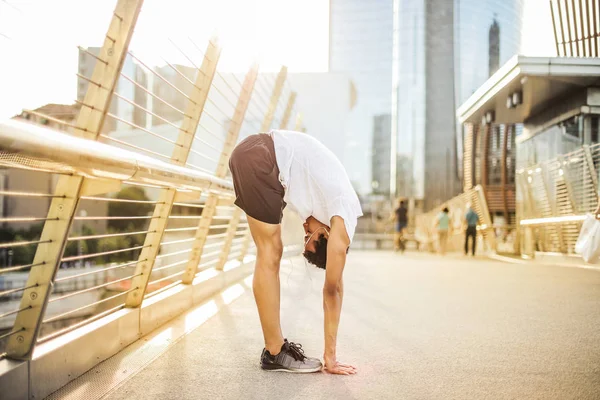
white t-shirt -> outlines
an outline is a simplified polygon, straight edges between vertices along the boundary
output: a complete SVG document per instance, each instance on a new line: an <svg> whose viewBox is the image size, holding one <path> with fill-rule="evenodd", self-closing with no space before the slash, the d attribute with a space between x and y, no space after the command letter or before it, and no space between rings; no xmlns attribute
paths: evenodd
<svg viewBox="0 0 600 400"><path fill-rule="evenodd" d="M284 201L304 220L311 216L329 226L332 216L340 216L344 221L348 236L351 242L355 232L358 217L363 215L359 200L341 163L332 152L316 139L304 133L281 130L274 130L270 132L273 139L277 163L280 173L280 180L285 190Z"/></svg>

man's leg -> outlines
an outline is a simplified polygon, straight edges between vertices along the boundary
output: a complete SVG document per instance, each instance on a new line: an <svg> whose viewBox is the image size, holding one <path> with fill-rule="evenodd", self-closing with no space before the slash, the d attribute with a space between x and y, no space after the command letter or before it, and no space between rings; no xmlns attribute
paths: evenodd
<svg viewBox="0 0 600 400"><path fill-rule="evenodd" d="M464 247L465 255L468 255L468 249L469 249L468 245L470 234L469 229L468 227L465 233L465 243Z"/></svg>
<svg viewBox="0 0 600 400"><path fill-rule="evenodd" d="M477 237L477 232L476 228L473 228L472 238L473 242L472 247L472 255L474 256L476 251Z"/></svg>
<svg viewBox="0 0 600 400"><path fill-rule="evenodd" d="M446 254L446 250L447 238L448 235L447 232L440 232L440 246L441 254L444 255Z"/></svg>
<svg viewBox="0 0 600 400"><path fill-rule="evenodd" d="M284 342L280 322L280 286L279 271L283 248L281 237L281 225L268 224L247 216L249 227L254 241L257 247L257 256L253 281L253 291L258 310L266 348L272 355L278 354Z"/></svg>
<svg viewBox="0 0 600 400"><path fill-rule="evenodd" d="M405 247L404 232L405 228L403 227L400 228L399 237L399 242L398 240L399 249L402 253L405 251Z"/></svg>

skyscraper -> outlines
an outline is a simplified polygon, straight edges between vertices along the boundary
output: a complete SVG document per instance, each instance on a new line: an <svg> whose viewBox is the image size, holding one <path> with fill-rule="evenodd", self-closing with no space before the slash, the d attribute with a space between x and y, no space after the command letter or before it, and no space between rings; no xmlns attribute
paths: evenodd
<svg viewBox="0 0 600 400"><path fill-rule="evenodd" d="M390 114L391 104L392 50L392 27L393 21L392 0L330 0L329 72L342 72L352 80L357 96L350 118L346 125L345 137L339 139L340 146L344 146L342 160L351 180L359 192L366 193L371 192L372 172L371 166L373 119L375 115Z"/></svg>
<svg viewBox="0 0 600 400"><path fill-rule="evenodd" d="M373 116L373 127L372 158L372 181L371 185L373 193L387 195L390 193L390 170L391 153L390 155L391 117L390 113L382 115Z"/></svg>
<svg viewBox="0 0 600 400"><path fill-rule="evenodd" d="M495 17L494 20L489 30L489 76L491 76L499 69L500 65L500 27Z"/></svg>
<svg viewBox="0 0 600 400"><path fill-rule="evenodd" d="M460 168L462 161L462 127L457 126L455 115L456 104L462 104L488 77L493 66L502 64L519 51L522 10L522 0L394 0L395 42L396 46L393 70L397 77L392 88L395 100L392 106L392 114L397 126L398 155L412 160L412 187L404 187L398 195L424 200L426 210L454 196L461 191ZM500 30L500 25L508 28Z"/></svg>

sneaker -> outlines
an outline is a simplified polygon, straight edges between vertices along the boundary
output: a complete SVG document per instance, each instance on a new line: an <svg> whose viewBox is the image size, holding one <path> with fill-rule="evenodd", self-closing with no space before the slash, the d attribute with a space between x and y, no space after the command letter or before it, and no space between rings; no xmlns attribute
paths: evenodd
<svg viewBox="0 0 600 400"><path fill-rule="evenodd" d="M261 355L261 368L265 370L295 373L310 373L322 371L322 364L320 360L315 358L306 357L302 348L302 345L287 341L285 338L281 350L277 355L273 356L268 350L264 349Z"/></svg>

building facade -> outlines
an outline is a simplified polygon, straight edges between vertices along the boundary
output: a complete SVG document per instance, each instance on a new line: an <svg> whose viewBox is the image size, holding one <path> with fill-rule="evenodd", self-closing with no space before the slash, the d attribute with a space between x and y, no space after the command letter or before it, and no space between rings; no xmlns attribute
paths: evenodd
<svg viewBox="0 0 600 400"><path fill-rule="evenodd" d="M396 54L393 69L397 77L393 89L394 102L392 109L398 140L398 154L412 160L412 184L404 187L398 195L424 201L425 211L458 194L461 189L463 127L457 123L455 116L456 105L461 104L488 78L490 73L519 51L522 10L522 0L501 1L497 0L396 0L394 8Z"/></svg>
<svg viewBox="0 0 600 400"><path fill-rule="evenodd" d="M506 225L508 230L518 233L519 246L515 249L531 257L537 252L572 254L579 234L581 217L595 209L598 202L598 187L600 164L599 128L600 124L600 92L598 88L600 69L598 58L562 57L533 57L517 56L504 65L472 96L458 110L459 119L466 124L465 149L465 189L477 184L482 186L494 225Z"/></svg>
<svg viewBox="0 0 600 400"><path fill-rule="evenodd" d="M372 181L371 185L373 194L389 195L390 191L390 176L391 148L390 144L391 130L391 114L385 114L383 115L377 115L373 117L373 134L371 163L372 175Z"/></svg>
<svg viewBox="0 0 600 400"><path fill-rule="evenodd" d="M345 141L337 144L344 147L342 160L351 180L362 194L370 192L373 179L371 153L376 150L372 148L373 118L377 115L389 114L391 106L392 52L392 32L393 18L392 1L386 0L330 0L329 72L344 73L351 79L354 86L355 97L351 115L346 128ZM390 137L387 143L391 143Z"/></svg>
<svg viewBox="0 0 600 400"><path fill-rule="evenodd" d="M516 137L522 133L522 124L504 124L490 123L488 124L469 124L465 126L464 153L463 161L464 165L463 188L466 191L479 184L483 188L490 214L495 224L502 225L510 225L515 223L515 214L516 188L515 181L516 159Z"/></svg>

